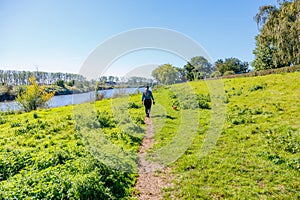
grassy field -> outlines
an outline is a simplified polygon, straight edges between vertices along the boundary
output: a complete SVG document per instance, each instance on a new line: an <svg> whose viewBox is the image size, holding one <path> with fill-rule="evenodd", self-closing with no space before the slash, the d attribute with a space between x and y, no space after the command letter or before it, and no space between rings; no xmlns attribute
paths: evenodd
<svg viewBox="0 0 300 200"><path fill-rule="evenodd" d="M207 98L206 102L209 106L204 106L203 97L209 95L211 80L210 84L203 81L189 83L198 96L202 97L199 101L199 115L181 130L188 130L193 126L198 126L198 130L191 144L177 161L172 162L173 172L177 178L174 182L176 187L166 190L166 199L267 199L300 199L300 194L300 103L300 73L284 74L247 78L224 79L224 98L219 96L223 103L226 113L223 126L219 134L215 132L216 145L206 156L202 156L204 143L208 136L212 122L213 109L221 105L215 105L211 98ZM152 152L158 152L172 141L172 138L182 133L177 129L185 121L182 117L185 112L193 113L196 109L184 108L176 111L170 106L176 99L175 91L182 85L175 85L167 89L160 90L159 95L164 98L157 98L158 103L164 106L167 118L163 126L156 126L156 144ZM160 114L152 118L157 123L163 119ZM181 93L185 91L180 88ZM180 101L183 105L185 101Z"/></svg>
<svg viewBox="0 0 300 200"><path fill-rule="evenodd" d="M69 106L51 109L46 109L28 113L1 113L0 119L0 199L123 199L129 197L134 186L137 174L135 172L135 157L144 133L143 126L143 112L140 108L140 97L133 97L120 102L110 99L97 102L93 104L88 103L76 106ZM112 152L107 152L110 159L103 160L98 156L101 150L109 150L106 145L102 147L96 146L108 141L110 146L119 149L120 155L116 155ZM113 106L129 111L134 118L128 122L124 122L126 118L115 113L113 118ZM116 164L130 165L130 170L115 168ZM112 161L112 157L122 161L110 165L104 162ZM129 154L124 159L116 156L122 156L124 152Z"/></svg>
<svg viewBox="0 0 300 200"><path fill-rule="evenodd" d="M300 199L300 72L257 77L202 81L157 88L154 93L156 104L153 108L152 115L155 131L155 146L148 153L149 159L172 167L174 178L174 187L165 190L165 199ZM74 106L40 110L28 113L0 113L0 199L130 199L137 175L137 151L144 135L144 110L141 105L141 95L99 101L94 104L90 103ZM171 108L174 104L178 108Z"/></svg>

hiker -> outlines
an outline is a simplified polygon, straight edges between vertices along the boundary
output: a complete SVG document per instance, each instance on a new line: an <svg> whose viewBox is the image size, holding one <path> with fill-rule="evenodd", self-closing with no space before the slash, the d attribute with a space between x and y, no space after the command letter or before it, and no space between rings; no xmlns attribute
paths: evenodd
<svg viewBox="0 0 300 200"><path fill-rule="evenodd" d="M150 117L150 114L152 102L153 99L153 106L155 103L154 98L151 91L149 90L149 86L146 86L145 90L142 95L142 100L144 107L145 105L145 109L146 117L150 118L148 117Z"/></svg>

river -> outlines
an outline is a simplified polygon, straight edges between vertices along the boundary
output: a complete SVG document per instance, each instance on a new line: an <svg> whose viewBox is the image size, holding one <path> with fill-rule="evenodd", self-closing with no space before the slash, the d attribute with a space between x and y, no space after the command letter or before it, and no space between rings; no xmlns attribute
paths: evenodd
<svg viewBox="0 0 300 200"><path fill-rule="evenodd" d="M66 95L54 96L47 102L47 106L50 108L59 107L74 104L80 104L86 102L90 102L95 100L95 93L93 92L87 92L89 93L85 93ZM132 94L136 93L138 91L142 92L145 89L141 88L118 88L114 89L100 90L97 92L104 95L104 98L109 98L113 97L117 95ZM12 102L0 102L0 111L14 111L21 110L21 106L16 102L14 101L10 101Z"/></svg>

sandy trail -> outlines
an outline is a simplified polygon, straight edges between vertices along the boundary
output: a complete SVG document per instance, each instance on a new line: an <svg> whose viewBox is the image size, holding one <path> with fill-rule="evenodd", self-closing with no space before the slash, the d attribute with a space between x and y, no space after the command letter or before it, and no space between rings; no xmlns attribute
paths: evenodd
<svg viewBox="0 0 300 200"><path fill-rule="evenodd" d="M170 187L171 183L170 168L165 168L159 164L151 163L146 160L146 151L152 147L154 143L154 138L153 140L154 132L154 125L151 118L146 118L144 122L148 125L147 127L146 134L139 150L139 161L138 172L139 176L137 180L136 187L138 191L137 198L140 200L158 200L163 199L163 193L162 188Z"/></svg>

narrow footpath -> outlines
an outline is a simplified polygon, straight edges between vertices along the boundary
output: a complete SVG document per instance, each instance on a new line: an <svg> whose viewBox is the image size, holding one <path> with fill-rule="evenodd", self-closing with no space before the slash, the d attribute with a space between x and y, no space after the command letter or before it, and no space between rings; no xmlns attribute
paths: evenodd
<svg viewBox="0 0 300 200"><path fill-rule="evenodd" d="M135 196L140 200L158 200L163 199L163 188L170 187L171 183L170 168L163 168L165 167L154 163L152 163L146 160L146 156L147 152L146 151L152 147L154 143L154 125L151 118L146 118L144 122L148 125L147 127L146 134L144 138L138 154L139 158L139 162L138 171L139 176L137 180L136 187L138 194Z"/></svg>

